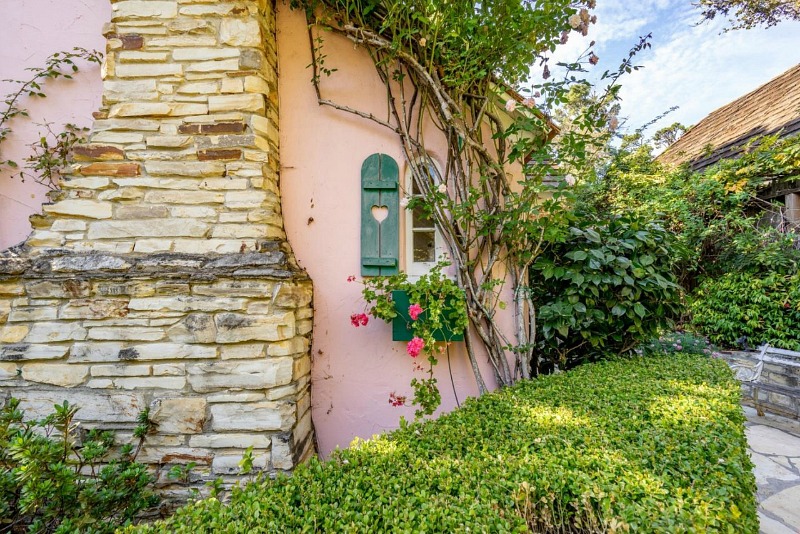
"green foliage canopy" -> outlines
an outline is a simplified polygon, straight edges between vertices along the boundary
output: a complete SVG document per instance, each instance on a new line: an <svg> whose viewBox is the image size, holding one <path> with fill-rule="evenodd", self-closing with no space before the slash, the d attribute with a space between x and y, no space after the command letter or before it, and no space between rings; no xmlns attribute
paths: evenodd
<svg viewBox="0 0 800 534"><path fill-rule="evenodd" d="M697 330L705 334L715 344L732 347L743 344L739 341L744 337L748 345L754 347L768 342L771 346L792 350L800 350L800 274L787 275L772 271L757 275L744 272L733 272L717 277L704 279L691 297L690 308L692 318L691 325Z"/></svg>
<svg viewBox="0 0 800 534"><path fill-rule="evenodd" d="M563 34L589 26L588 14L580 20L581 6L594 7L594 0L494 0L478 1L444 0L294 0L293 5L305 8L313 20L329 23L332 27L351 28L368 39L372 33L392 44L380 48L387 58L402 56L412 57L431 76L439 81L453 99L466 92L478 91L479 96L487 93L489 80L498 79L512 87L528 79L531 66L543 58L565 39Z"/></svg>
<svg viewBox="0 0 800 534"><path fill-rule="evenodd" d="M607 219L589 216L578 217L568 228L569 236L564 240L555 244L533 264L532 292L539 311L538 322L540 327L539 342L542 352L550 362L569 367L610 354L624 354L659 334L679 313L680 292L672 270L673 265L671 236L658 224L630 216L613 216Z"/></svg>
<svg viewBox="0 0 800 534"><path fill-rule="evenodd" d="M759 199L758 194L769 182L791 179L800 174L800 136L780 139L774 136L762 139L758 145L751 147L737 159L724 161L702 173L695 173L685 168L673 170L666 169L652 159L649 146L645 144L618 153L604 179L588 186L581 191L581 201L600 213L632 213L649 220L662 222L666 229L676 236L676 255L679 281L689 292L706 276L713 277L732 271L756 273L774 271L784 273L795 272L800 256L793 245L793 235L768 223L764 217L765 210L775 210L780 208Z"/></svg>
<svg viewBox="0 0 800 534"><path fill-rule="evenodd" d="M795 290L800 257L796 242L796 229L786 224L780 203L763 201L758 194L774 184L791 183L800 177L800 136L781 139L773 136L761 139L736 159L723 161L702 173L696 173L684 168L673 170L665 169L652 159L649 145L639 144L620 150L604 179L586 187L581 192L581 203L598 213L612 214L631 213L642 219L660 223L675 236L675 245L671 248L679 281L685 290L687 324L720 345L733 346L744 336L751 346L766 342L785 348L798 348L798 297Z"/></svg>

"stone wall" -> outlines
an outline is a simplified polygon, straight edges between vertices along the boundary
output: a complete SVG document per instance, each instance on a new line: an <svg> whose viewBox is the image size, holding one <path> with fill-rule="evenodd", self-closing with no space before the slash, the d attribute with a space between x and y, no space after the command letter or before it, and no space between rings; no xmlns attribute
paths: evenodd
<svg viewBox="0 0 800 534"><path fill-rule="evenodd" d="M784 356L772 358L768 355L758 382L742 382L742 399L744 404L756 407L762 411L793 418L800 419L800 362L795 358ZM758 352L744 352L722 353L728 363L754 368L758 362Z"/></svg>
<svg viewBox="0 0 800 534"><path fill-rule="evenodd" d="M149 439L140 459L161 466L194 461L206 476L233 474L244 449L253 446L257 469L288 470L314 451L309 392L312 283L295 263L283 230L278 183L277 67L274 5L268 0L213 2L206 0L114 1L112 22L106 29L103 108L97 112L89 143L75 151L76 162L41 215L31 217L34 230L23 246L0 253L0 386L3 396L18 396L30 416L41 416L65 398L82 406L77 417L89 426L130 430L140 409L148 407L159 431Z"/></svg>

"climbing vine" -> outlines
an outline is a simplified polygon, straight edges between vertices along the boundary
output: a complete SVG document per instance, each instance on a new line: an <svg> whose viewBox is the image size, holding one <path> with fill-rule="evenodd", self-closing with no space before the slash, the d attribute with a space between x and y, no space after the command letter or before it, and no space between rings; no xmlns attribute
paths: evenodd
<svg viewBox="0 0 800 534"><path fill-rule="evenodd" d="M467 351L481 393L487 389L477 362L480 351L487 355L498 384L507 385L539 373L536 349L536 311L530 295L531 264L554 242L565 239L567 231L566 187L544 195L543 181L562 181L587 166L586 154L603 138L592 133L606 125L609 102L616 98L618 77L631 70L633 53L648 45L643 40L616 72L604 73L609 88L578 119L580 127L550 143L558 129L549 118L586 66L597 63L597 57L590 49L567 68L567 77L550 81L549 55L574 32L586 35L595 18L590 12L595 0L491 0L479 2L414 0L295 0L294 7L305 8L312 58L312 79L319 103L376 123L396 133L421 199L410 200L409 208L421 208L434 220L445 241L459 287L464 291L472 336L465 337ZM381 116L325 98L325 79L338 71L325 52L325 39L330 35L344 36L366 51L386 89L386 113ZM501 327L497 310L513 305L515 331L511 337ZM432 163L429 148L432 142L446 144L446 160L439 171ZM529 80L532 65L542 70L543 83L521 89Z"/></svg>
<svg viewBox="0 0 800 534"><path fill-rule="evenodd" d="M102 60L102 53L77 47L70 51L62 51L54 53L45 60L44 66L27 68L31 75L25 79L4 79L3 82L11 84L12 90L3 97L3 106L0 110L0 170L11 169L14 176L24 180L29 178L51 189L57 189L61 170L66 166L72 147L84 140L86 130L68 123L61 132L54 132L49 124L43 125L46 131L37 141L30 145L32 153L26 160L22 169L17 161L3 157L2 151L3 144L12 132L11 122L18 117L28 117L28 111L22 102L25 97L45 98L46 94L44 90L44 83L49 79L72 79L72 75L79 71L79 61L100 64Z"/></svg>

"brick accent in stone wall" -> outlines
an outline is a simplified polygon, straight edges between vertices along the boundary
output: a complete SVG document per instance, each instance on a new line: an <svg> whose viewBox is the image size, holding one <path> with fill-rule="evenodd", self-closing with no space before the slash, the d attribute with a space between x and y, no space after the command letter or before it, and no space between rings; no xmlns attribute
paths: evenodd
<svg viewBox="0 0 800 534"><path fill-rule="evenodd" d="M77 416L85 425L130 430L139 411L148 406L159 432L149 439L140 459L161 466L194 461L207 476L233 474L244 449L253 446L257 469L287 470L313 452L310 395L311 280L296 266L283 230L278 183L277 68L274 7L270 0L125 0L113 2L113 19L106 29L103 109L96 113L89 144L76 149L74 166L41 214L31 218L34 230L24 245L0 254L0 396L18 396L30 416L40 416L65 398L82 406Z"/></svg>

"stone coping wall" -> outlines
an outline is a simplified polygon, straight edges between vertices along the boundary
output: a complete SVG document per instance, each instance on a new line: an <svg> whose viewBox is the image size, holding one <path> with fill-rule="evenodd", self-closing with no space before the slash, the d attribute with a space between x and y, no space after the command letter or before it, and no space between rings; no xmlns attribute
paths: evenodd
<svg viewBox="0 0 800 534"><path fill-rule="evenodd" d="M252 446L257 471L289 470L314 451L310 406L311 280L297 267L284 234L278 184L277 59L275 45L275 7L270 0L112 0L113 19L106 29L103 108L97 112L88 144L75 149L75 163L41 214L31 218L35 230L23 245L0 253L0 399L16 396L30 417L42 417L65 399L82 407L76 416L84 426L114 429L129 437L139 411L147 407L158 431L148 438L139 458L165 473L171 464L196 462L200 480L235 474L244 451Z"/></svg>
<svg viewBox="0 0 800 534"><path fill-rule="evenodd" d="M777 361L765 361L760 378L756 383L742 382L742 389L743 404L754 406L763 411L800 420L800 367ZM748 351L731 352L722 354L730 364L736 364L753 367L758 363L758 352Z"/></svg>

